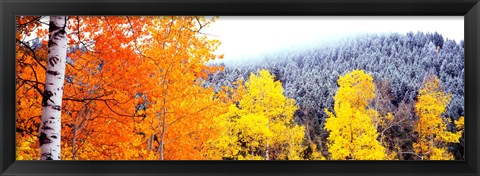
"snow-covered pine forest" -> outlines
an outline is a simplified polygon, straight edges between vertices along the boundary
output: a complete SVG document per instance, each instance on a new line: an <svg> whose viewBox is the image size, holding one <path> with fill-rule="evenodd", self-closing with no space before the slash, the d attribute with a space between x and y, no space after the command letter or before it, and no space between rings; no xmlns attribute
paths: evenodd
<svg viewBox="0 0 480 176"><path fill-rule="evenodd" d="M305 125L307 130L307 139L316 143L321 149L324 156L328 155L326 144L327 133L324 128L324 124L326 117L325 108L332 110L334 102L333 98L338 89L337 80L341 75L356 69L360 69L373 76L376 90L375 97L370 106L382 114L391 112L398 121L394 126L384 130L382 134L392 137L389 148L396 148L401 151L412 151L412 143L416 140L417 134L413 132L413 124L418 118L415 112L414 106L421 88L427 75L436 75L440 80L445 91L451 94L451 100L443 116L447 119L455 120L464 115L464 42L451 40L437 33L411 32L405 34L394 33L388 34L368 34L360 35L325 45L320 44L302 49L278 51L276 53L249 60L256 60L255 62L237 63L215 63L215 65L225 65L224 70L209 76L204 86L214 86L217 91L223 86L233 86L232 83L238 79L246 80L251 73L256 73L262 69L267 69L282 83L286 96L294 99L299 107L295 114L295 121L299 124ZM464 159L463 143L463 137L460 144L450 144L449 148L455 155L455 159ZM411 153L405 152L402 157L408 160L414 157Z"/></svg>

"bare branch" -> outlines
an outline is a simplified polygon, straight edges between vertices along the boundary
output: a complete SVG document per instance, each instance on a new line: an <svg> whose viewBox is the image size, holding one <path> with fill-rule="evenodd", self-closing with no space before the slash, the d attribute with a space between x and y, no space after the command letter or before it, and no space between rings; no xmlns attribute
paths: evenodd
<svg viewBox="0 0 480 176"><path fill-rule="evenodd" d="M423 156L420 155L416 153L412 152L399 152L402 154L410 154L414 155L418 157L422 160L423 160Z"/></svg>

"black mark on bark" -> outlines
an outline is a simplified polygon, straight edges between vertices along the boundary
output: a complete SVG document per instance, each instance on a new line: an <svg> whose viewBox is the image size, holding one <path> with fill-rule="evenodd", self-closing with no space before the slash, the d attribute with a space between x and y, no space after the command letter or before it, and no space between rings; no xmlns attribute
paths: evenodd
<svg viewBox="0 0 480 176"><path fill-rule="evenodd" d="M51 127L46 125L46 123L44 123L43 127L42 125L42 130L46 131L49 130L53 130L53 128L51 128Z"/></svg>
<svg viewBox="0 0 480 176"><path fill-rule="evenodd" d="M58 44L52 41L57 40L59 35L65 35L66 33L65 28L66 24L65 23L63 27L56 26L54 22L51 21L49 25L49 32L53 34L54 35L51 35L49 40L48 43L48 47L50 47L54 45L56 45ZM50 52L50 51L51 50L47 51Z"/></svg>
<svg viewBox="0 0 480 176"><path fill-rule="evenodd" d="M54 32L53 35L53 39L58 40L59 40L59 36L61 35L65 35L66 33L65 28L61 27L56 27L56 29L59 29L58 32Z"/></svg>
<svg viewBox="0 0 480 176"><path fill-rule="evenodd" d="M42 105L43 107L48 106L48 102L53 95L54 94L50 91L46 90L43 95L42 100Z"/></svg>
<svg viewBox="0 0 480 176"><path fill-rule="evenodd" d="M61 27L57 27L53 21L50 21L49 26L49 32L52 32L57 30Z"/></svg>
<svg viewBox="0 0 480 176"><path fill-rule="evenodd" d="M58 44L54 42L53 39L49 39L48 44L49 49L50 48L55 45L56 45ZM50 50L49 51L50 53Z"/></svg>
<svg viewBox="0 0 480 176"><path fill-rule="evenodd" d="M56 71L53 71L49 70L48 69L47 74L50 74L56 76L60 75L60 73Z"/></svg>
<svg viewBox="0 0 480 176"><path fill-rule="evenodd" d="M66 33L65 28L62 27L61 29L57 34L57 35L62 34L60 35L65 35Z"/></svg>
<svg viewBox="0 0 480 176"><path fill-rule="evenodd" d="M53 142L47 137L47 135L43 132L42 131L39 137L40 146L44 145L42 144L48 144Z"/></svg>
<svg viewBox="0 0 480 176"><path fill-rule="evenodd" d="M55 105L51 107L54 108L52 109L59 111L61 111L61 106L59 105Z"/></svg>
<svg viewBox="0 0 480 176"><path fill-rule="evenodd" d="M52 56L54 57L49 58L49 63L53 66L55 66L58 62L60 59L58 57Z"/></svg>
<svg viewBox="0 0 480 176"><path fill-rule="evenodd" d="M54 136L50 136L52 137L50 138L57 139L57 136L53 135Z"/></svg>
<svg viewBox="0 0 480 176"><path fill-rule="evenodd" d="M45 157L47 161L48 160L53 160L52 155L51 153L42 153L42 157Z"/></svg>

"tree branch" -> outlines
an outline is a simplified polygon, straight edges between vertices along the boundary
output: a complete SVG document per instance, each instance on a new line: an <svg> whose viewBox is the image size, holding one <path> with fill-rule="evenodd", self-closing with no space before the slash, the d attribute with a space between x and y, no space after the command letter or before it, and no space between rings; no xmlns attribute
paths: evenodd
<svg viewBox="0 0 480 176"><path fill-rule="evenodd" d="M36 56L36 54L34 50L27 44L20 40L16 39L16 41L20 43L28 49L33 55L32 55L34 59L42 68L46 70L46 67L42 64L40 62Z"/></svg>
<svg viewBox="0 0 480 176"><path fill-rule="evenodd" d="M422 160L423 160L423 156L420 155L416 153L412 152L399 152L402 154L410 154L414 155L418 157Z"/></svg>
<svg viewBox="0 0 480 176"><path fill-rule="evenodd" d="M21 24L17 24L17 29L19 26L23 26L33 22L38 21L42 18L44 17L41 16L39 16L27 22Z"/></svg>

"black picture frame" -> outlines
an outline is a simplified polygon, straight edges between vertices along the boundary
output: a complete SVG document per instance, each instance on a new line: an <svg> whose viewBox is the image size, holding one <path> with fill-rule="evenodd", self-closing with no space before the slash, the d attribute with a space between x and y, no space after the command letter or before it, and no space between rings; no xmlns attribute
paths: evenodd
<svg viewBox="0 0 480 176"><path fill-rule="evenodd" d="M480 5L479 0L102 0L0 0L0 9L1 17L0 26L1 32L0 41L0 80L0 176L27 175L176 175L180 176L195 175L273 175L277 176L292 175L319 175L326 176L333 175L337 176L346 175L388 175L397 176L401 175L478 176L480 172L480 139L479 130L480 124L478 119L480 98L478 86L480 75L478 70L480 55ZM15 19L15 15L220 15L293 15L297 16L312 15L361 15L372 16L376 15L429 16L437 16L456 15L465 17L465 131L466 144L465 148L466 160L462 161L15 161Z"/></svg>

